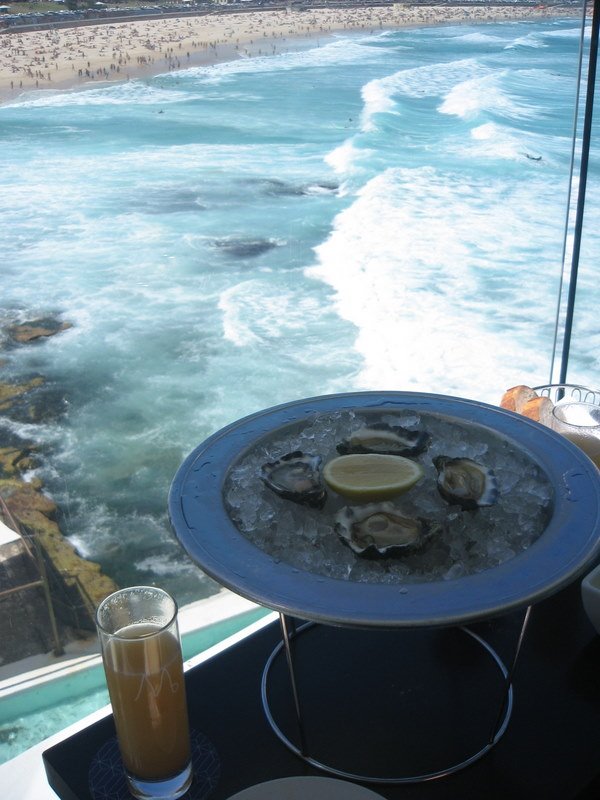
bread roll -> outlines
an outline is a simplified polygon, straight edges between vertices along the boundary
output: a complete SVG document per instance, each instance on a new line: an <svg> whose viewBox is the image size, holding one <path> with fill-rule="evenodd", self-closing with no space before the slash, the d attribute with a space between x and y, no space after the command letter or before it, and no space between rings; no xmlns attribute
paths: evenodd
<svg viewBox="0 0 600 800"><path fill-rule="evenodd" d="M539 422L548 427L552 427L552 411L554 404L548 397L535 397L527 402L523 407L521 413L525 416Z"/></svg>
<svg viewBox="0 0 600 800"><path fill-rule="evenodd" d="M524 385L518 385L507 390L504 394L501 401L500 406L505 409L521 413L525 405L530 401L537 397L537 393L529 387Z"/></svg>

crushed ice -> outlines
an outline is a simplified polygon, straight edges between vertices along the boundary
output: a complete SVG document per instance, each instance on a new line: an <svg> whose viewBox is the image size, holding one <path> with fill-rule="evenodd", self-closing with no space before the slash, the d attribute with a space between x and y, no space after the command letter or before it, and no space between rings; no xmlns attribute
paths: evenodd
<svg viewBox="0 0 600 800"><path fill-rule="evenodd" d="M225 505L233 522L242 533L277 562L284 562L295 568L337 579L361 582L404 583L455 579L495 567L523 551L542 534L550 518L553 490L542 470L519 446L484 426L430 412L400 411L389 413L362 409L315 415L308 420L282 427L257 442L230 470L224 492ZM336 445L354 431L377 420L427 432L433 437L429 449L413 459L423 465L426 476L414 487L393 501L402 514L446 522L445 533L430 542L421 551L375 560L356 556L335 534L333 518L338 510L351 502L329 490L326 505L322 510L308 508L278 497L263 484L259 477L261 465L294 450L323 456L323 464L337 456ZM436 489L437 474L432 462L437 455L471 458L495 470L500 492L496 505L469 512L445 503Z"/></svg>

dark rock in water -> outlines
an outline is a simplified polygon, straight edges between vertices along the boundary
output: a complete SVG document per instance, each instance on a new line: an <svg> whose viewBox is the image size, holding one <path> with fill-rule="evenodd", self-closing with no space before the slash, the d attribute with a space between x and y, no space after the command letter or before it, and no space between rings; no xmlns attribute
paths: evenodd
<svg viewBox="0 0 600 800"><path fill-rule="evenodd" d="M275 196L299 196L303 194L302 188L295 186L276 180L270 180L264 182L266 193Z"/></svg>
<svg viewBox="0 0 600 800"><path fill-rule="evenodd" d="M20 403L24 395L25 395L44 384L44 380L40 375L23 383L0 383L0 412L7 414L11 411L14 405Z"/></svg>
<svg viewBox="0 0 600 800"><path fill-rule="evenodd" d="M533 161L540 161L542 160L542 156L534 156L528 153L525 153L526 158Z"/></svg>
<svg viewBox="0 0 600 800"><path fill-rule="evenodd" d="M46 318L41 318L13 325L7 328L7 332L12 339L21 344L25 344L43 338L47 338L72 327L71 323L50 317Z"/></svg>
<svg viewBox="0 0 600 800"><path fill-rule="evenodd" d="M16 421L34 423L45 423L54 421L62 417L67 413L69 404L64 391L57 386L51 385L45 385L34 392L23 406L15 405L10 416Z"/></svg>
<svg viewBox="0 0 600 800"><path fill-rule="evenodd" d="M228 255L234 257L239 258L256 257L276 247L277 243L270 239L243 239L226 239L216 240L213 242L214 246L221 250Z"/></svg>
<svg viewBox="0 0 600 800"><path fill-rule="evenodd" d="M13 477L18 476L24 472L38 466L38 460L34 453L35 448L29 443L25 442L14 435L10 435L3 432L0 436L0 478Z"/></svg>
<svg viewBox="0 0 600 800"><path fill-rule="evenodd" d="M277 179L251 179L244 181L245 184L257 186L264 194L271 196L300 196L304 193L302 188L289 184Z"/></svg>
<svg viewBox="0 0 600 800"><path fill-rule="evenodd" d="M63 392L56 387L46 384L44 378L40 376L36 376L22 383L0 383L0 413L14 421L29 423L53 421L67 412L68 404Z"/></svg>
<svg viewBox="0 0 600 800"><path fill-rule="evenodd" d="M309 185L303 192L303 194L313 194L327 192L336 192L339 188L339 184L334 182L321 182Z"/></svg>
<svg viewBox="0 0 600 800"><path fill-rule="evenodd" d="M339 184L325 181L312 183L304 185L293 185L277 179L253 179L245 182L246 183L258 186L266 195L273 196L303 196L325 192L335 191L339 188Z"/></svg>

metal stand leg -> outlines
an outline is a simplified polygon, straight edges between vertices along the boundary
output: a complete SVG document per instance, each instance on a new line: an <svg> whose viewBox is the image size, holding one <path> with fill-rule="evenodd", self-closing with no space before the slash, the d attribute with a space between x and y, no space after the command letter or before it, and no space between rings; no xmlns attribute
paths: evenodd
<svg viewBox="0 0 600 800"><path fill-rule="evenodd" d="M424 782L447 776L467 767L488 753L503 736L507 728L512 713L513 703L512 679L525 634L531 611L531 606L526 611L519 635L516 649L510 669L506 667L494 649L483 639L468 628L463 627L459 629L478 643L491 657L502 674L504 689L498 714L489 739L479 751L459 762L441 770L417 775L397 777L369 776L352 773L323 763L308 755L294 668L291 640L296 638L316 624L312 622L305 623L296 630L293 622L280 613L282 640L273 650L267 661L263 672L261 686L261 695L264 712L270 726L276 735L288 749L312 767L342 778L370 783L393 784L404 784ZM272 664L283 649L285 651L300 739L300 747L293 743L283 732L275 721L270 709L268 697L268 677ZM290 628L294 629L290 636Z"/></svg>
<svg viewBox="0 0 600 800"><path fill-rule="evenodd" d="M532 606L528 606L525 612L513 659L505 679L505 688L494 727L492 729L489 741L490 745L494 743L502 724L502 714L509 700L509 694L512 693L512 682L517 663L526 632L532 610Z"/></svg>
<svg viewBox="0 0 600 800"><path fill-rule="evenodd" d="M300 743L300 755L306 756L306 744L304 728L302 721L298 694L292 655L290 642L292 637L296 635L296 628L295 621L287 618L281 611L279 615L283 643L285 648L286 658L291 685L298 727ZM290 623L291 637L288 628L288 622Z"/></svg>

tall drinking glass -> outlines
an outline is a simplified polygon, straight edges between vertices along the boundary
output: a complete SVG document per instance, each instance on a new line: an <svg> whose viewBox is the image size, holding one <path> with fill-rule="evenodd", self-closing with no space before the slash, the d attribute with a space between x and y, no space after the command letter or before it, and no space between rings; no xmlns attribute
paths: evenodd
<svg viewBox="0 0 600 800"><path fill-rule="evenodd" d="M120 750L130 791L138 800L176 800L188 790L192 780L190 741L181 648L177 622L177 604L169 594L159 588L139 586L116 591L100 603L95 617Z"/></svg>
<svg viewBox="0 0 600 800"><path fill-rule="evenodd" d="M553 429L560 433L577 445L588 455L598 468L600 468L600 406L592 403L578 402L561 402L554 407L552 425Z"/></svg>

